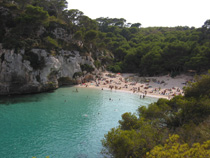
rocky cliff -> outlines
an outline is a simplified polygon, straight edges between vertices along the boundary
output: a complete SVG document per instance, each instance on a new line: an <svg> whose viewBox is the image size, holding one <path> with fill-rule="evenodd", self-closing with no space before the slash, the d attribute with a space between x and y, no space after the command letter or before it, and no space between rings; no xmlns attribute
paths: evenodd
<svg viewBox="0 0 210 158"><path fill-rule="evenodd" d="M77 81L72 77L77 73L82 72L81 65L85 64L95 68L93 63L93 59L89 56L80 56L79 51L69 51L61 50L54 54L50 53L43 49L31 49L30 51L20 50L19 53L15 52L14 50L10 50L2 49L2 46L0 44L0 95L19 94L34 93L46 91L58 88L61 85L66 83L71 84Z"/></svg>

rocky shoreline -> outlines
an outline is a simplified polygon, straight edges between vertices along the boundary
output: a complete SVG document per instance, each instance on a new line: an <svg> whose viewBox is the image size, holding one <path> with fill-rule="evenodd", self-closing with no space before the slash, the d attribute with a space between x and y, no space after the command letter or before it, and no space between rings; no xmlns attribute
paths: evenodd
<svg viewBox="0 0 210 158"><path fill-rule="evenodd" d="M0 95L26 94L29 93L37 93L52 90L57 88L62 85L68 84L69 85L74 84L78 82L87 76L91 77L86 71L86 74L78 79L74 79L74 74L77 73L82 72L81 65L89 65L95 69L95 74L99 73L98 72L93 63L95 61L89 56L81 56L78 51L69 51L61 50L54 55L50 54L50 53L43 49L33 49L28 52L24 50L20 50L18 53L14 50L10 50L2 49L2 46L0 44Z"/></svg>

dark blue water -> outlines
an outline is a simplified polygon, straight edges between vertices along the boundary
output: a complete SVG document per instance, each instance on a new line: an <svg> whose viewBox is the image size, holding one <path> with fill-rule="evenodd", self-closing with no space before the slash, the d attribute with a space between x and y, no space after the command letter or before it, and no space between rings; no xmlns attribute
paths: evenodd
<svg viewBox="0 0 210 158"><path fill-rule="evenodd" d="M31 158L34 156L37 158L45 158L46 156L50 156L50 158L98 158L103 157L100 153L102 148L101 141L106 133L112 128L117 126L122 114L126 112L135 112L140 105L147 105L152 102L156 101L156 99L152 98L139 99L139 96L130 93L103 91L95 89L85 88L77 88L79 91L78 93L74 92L76 88L75 87L65 87L57 90L52 93L46 93L13 97L8 97L0 98L0 158ZM113 100L109 100L110 97Z"/></svg>

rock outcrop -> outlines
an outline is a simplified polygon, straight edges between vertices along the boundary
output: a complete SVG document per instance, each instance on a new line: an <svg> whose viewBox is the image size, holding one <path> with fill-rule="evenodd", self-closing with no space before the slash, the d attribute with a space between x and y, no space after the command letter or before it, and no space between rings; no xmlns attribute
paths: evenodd
<svg viewBox="0 0 210 158"><path fill-rule="evenodd" d="M41 49L33 49L29 52L25 52L25 50L21 50L18 54L13 50L2 49L2 47L0 44L0 95L18 94L35 93L52 90L58 88L60 85L69 83L70 84L75 82L76 80L73 79L74 74L82 71L80 65L88 64L94 68L93 59L89 56L80 56L79 51L68 51L62 50L56 53L56 55L52 55L45 50Z"/></svg>

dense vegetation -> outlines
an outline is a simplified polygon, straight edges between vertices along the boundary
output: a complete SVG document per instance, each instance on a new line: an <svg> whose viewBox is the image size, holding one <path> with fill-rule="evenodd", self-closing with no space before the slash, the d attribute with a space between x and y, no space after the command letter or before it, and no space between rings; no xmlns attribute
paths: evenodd
<svg viewBox="0 0 210 158"><path fill-rule="evenodd" d="M94 20L84 15L83 12L76 9L67 10L67 0L0 0L0 41L5 49L14 49L15 53L19 53L22 48L26 51L24 58L32 62L33 69L42 69L45 65L43 61L38 61L38 57L30 51L33 48L38 48L47 49L51 55L56 55L60 49L71 50L78 50L81 55L87 56L91 54L95 60L94 63L97 68L104 66L109 70L116 72L137 72L141 75L147 75L170 74L174 76L182 72L193 70L199 73L210 69L210 20L206 20L200 28L181 27L181 26L171 28L167 27L157 27L141 28L141 23L127 24L125 19L109 18L100 17ZM151 104L147 107L140 107L138 110L138 116L130 113L123 113L119 128L113 128L105 137L103 141L104 151L118 158L127 157L173 157L175 154L178 157L197 157L196 153L207 158L209 154L210 126L209 120L210 110L210 74L196 78L196 83L190 83L185 90L185 96L176 96L172 100L160 99L155 103ZM92 72L93 68L87 65L81 65L82 71ZM62 78L59 82L68 84L73 81L69 78ZM74 77L84 75L81 73L76 73ZM5 58L2 54L1 59ZM169 137L170 134L176 134L171 136Z"/></svg>
<svg viewBox="0 0 210 158"><path fill-rule="evenodd" d="M194 143L190 149L189 145L187 143L183 144L182 145L179 141L179 136L177 135L171 135L167 141L166 139L166 144L163 145L165 146L157 146L149 152L148 152L146 157L149 158L175 158L173 157L180 158L193 158L191 157L198 158L205 158L210 157L210 149L209 151L210 145L210 140L209 140L205 142L201 145L200 143Z"/></svg>
<svg viewBox="0 0 210 158"><path fill-rule="evenodd" d="M197 157L198 153L202 157L209 157L210 153L210 124L209 120L210 116L210 73L196 78L196 82L189 84L185 89L185 96L177 96L170 100L160 99L156 102L151 104L147 107L143 106L138 108L138 116L130 113L124 113L122 116L122 120L119 121L120 126L118 128L114 128L106 134L104 139L102 142L105 148L104 152L107 152L117 158L128 157L136 158L145 157L178 157ZM167 141L168 135L173 135Z"/></svg>
<svg viewBox="0 0 210 158"><path fill-rule="evenodd" d="M171 28L167 27L161 27L141 28L141 23L127 24L125 19L109 18L105 18L101 17L94 20L84 15L83 12L76 9L67 10L67 0L0 0L0 6L5 7L0 9L0 41L4 47L10 49L14 47L17 53L22 47L29 51L32 48L41 48L48 49L51 54L56 54L57 50L61 49L72 50L78 50L84 54L91 53L96 62L96 67L107 66L108 70L115 72L137 72L143 75L171 74L173 76L185 71L192 70L199 72L207 71L210 67L210 20L207 20L202 27L198 28L181 27L181 26ZM56 28L62 28L66 38L62 38L56 37L55 32Z"/></svg>
<svg viewBox="0 0 210 158"><path fill-rule="evenodd" d="M67 0L18 0L10 1L2 0L0 3L0 43L3 43L3 48L10 49L14 48L17 52L21 49L29 50L33 48L40 48L47 49L51 54L55 55L57 51L61 49L72 50L77 50L83 53L89 53L91 49L90 45L96 36L97 25L95 21L86 16L81 12L77 10L66 10L67 6Z"/></svg>
<svg viewBox="0 0 210 158"><path fill-rule="evenodd" d="M106 48L113 52L115 58L113 64L108 68L111 70L117 72L117 71L126 72L138 72L142 75L154 75L166 73L171 73L171 75L175 75L181 72L185 72L188 70L195 70L198 72L209 69L210 57L210 39L209 20L206 21L204 25L200 28L178 27L171 28L163 27L143 28L139 28L140 24L134 24L130 27L126 27L125 23L121 24L126 21L122 19L121 23L117 22L110 22L110 19L104 18L95 19L102 25L99 25L99 30L107 34L104 40L106 43Z"/></svg>

